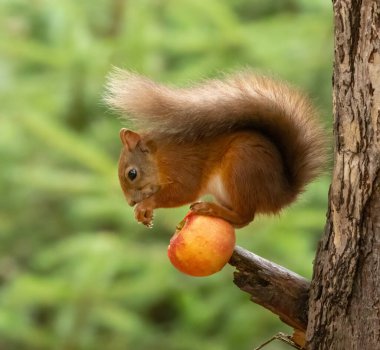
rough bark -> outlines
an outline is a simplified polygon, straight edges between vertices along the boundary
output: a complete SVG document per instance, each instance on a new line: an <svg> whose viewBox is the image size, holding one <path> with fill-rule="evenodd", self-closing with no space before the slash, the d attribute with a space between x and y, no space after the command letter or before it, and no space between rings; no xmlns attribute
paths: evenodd
<svg viewBox="0 0 380 350"><path fill-rule="evenodd" d="M231 265L236 267L237 271L234 274L234 283L241 289L251 295L251 300L256 303L268 309L279 316L282 321L294 328L304 332L306 331L307 320L309 281L293 272L286 269L274 263L264 259L240 247L236 247L233 255L230 261Z"/></svg>
<svg viewBox="0 0 380 350"><path fill-rule="evenodd" d="M365 350L380 349L380 51L380 1L361 0L334 0L333 4L334 8L335 32L334 97L334 119L335 147L333 180L330 188L328 218L324 236L319 246L315 263L309 302L309 321L307 333L308 349L325 349L340 350L361 349Z"/></svg>

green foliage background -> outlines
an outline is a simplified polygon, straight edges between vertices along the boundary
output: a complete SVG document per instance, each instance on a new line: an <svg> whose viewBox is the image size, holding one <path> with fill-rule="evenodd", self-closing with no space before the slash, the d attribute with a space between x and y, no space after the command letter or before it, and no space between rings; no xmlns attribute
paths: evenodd
<svg viewBox="0 0 380 350"><path fill-rule="evenodd" d="M123 122L105 108L101 99L106 76L113 66L125 67L174 84L183 85L198 79L245 67L286 79L308 92L319 107L329 129L331 116L330 95L332 51L331 6L327 0L266 0L97 0L3 0L0 4L0 227L0 349L140 349L191 350L252 349L279 331L291 332L269 312L250 302L248 297L232 284L232 269L228 266L220 273L208 278L193 278L182 275L171 266L165 253L171 233L188 209L158 210L153 231L136 224L118 186L116 167L120 145L117 133ZM324 225L329 178L325 176L311 186L298 203L278 217L259 218L249 227L238 232L238 244L310 278L316 245ZM286 349L285 345L273 343L266 349Z"/></svg>

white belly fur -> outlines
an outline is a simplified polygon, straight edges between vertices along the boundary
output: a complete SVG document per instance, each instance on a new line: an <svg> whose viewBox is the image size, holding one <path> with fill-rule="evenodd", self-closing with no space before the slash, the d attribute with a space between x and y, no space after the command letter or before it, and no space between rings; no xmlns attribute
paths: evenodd
<svg viewBox="0 0 380 350"><path fill-rule="evenodd" d="M204 194L211 194L215 199L215 200L221 204L227 205L230 201L229 196L226 190L220 175L216 174L216 175L212 176L209 181L207 185L206 193Z"/></svg>

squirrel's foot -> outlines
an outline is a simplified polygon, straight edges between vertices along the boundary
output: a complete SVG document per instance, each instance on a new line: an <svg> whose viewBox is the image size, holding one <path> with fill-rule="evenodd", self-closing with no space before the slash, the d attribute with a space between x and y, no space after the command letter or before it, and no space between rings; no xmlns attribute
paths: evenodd
<svg viewBox="0 0 380 350"><path fill-rule="evenodd" d="M247 225L252 221L254 217L254 213L249 212L244 215L238 213L230 209L221 206L215 203L209 202L197 202L192 204L191 204L190 208L192 212L197 213L195 214L217 217L227 221L231 223L234 227L238 228L243 227Z"/></svg>
<svg viewBox="0 0 380 350"><path fill-rule="evenodd" d="M144 204L140 203L136 205L135 210L135 219L139 222L150 228L153 226L153 208L149 207L146 207Z"/></svg>
<svg viewBox="0 0 380 350"><path fill-rule="evenodd" d="M195 213L202 215L211 216L218 216L214 209L215 205L214 203L204 202L196 202L190 205L190 210Z"/></svg>

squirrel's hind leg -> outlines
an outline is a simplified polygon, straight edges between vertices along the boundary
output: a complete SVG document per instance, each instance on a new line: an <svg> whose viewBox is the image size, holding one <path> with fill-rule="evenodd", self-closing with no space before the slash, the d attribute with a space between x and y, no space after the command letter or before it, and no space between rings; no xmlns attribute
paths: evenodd
<svg viewBox="0 0 380 350"><path fill-rule="evenodd" d="M241 214L220 205L216 203L210 202L196 202L191 205L190 208L193 212L201 215L205 215L209 216L218 217L227 221L231 223L236 228L242 227L248 225L252 221L254 217L254 213L246 216L241 216Z"/></svg>

